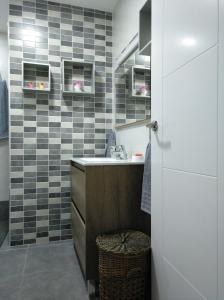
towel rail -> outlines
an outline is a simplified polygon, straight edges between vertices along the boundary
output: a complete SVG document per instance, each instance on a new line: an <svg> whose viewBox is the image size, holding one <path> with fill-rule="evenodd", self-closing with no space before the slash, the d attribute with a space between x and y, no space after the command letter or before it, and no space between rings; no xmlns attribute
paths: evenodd
<svg viewBox="0 0 224 300"><path fill-rule="evenodd" d="M145 126L152 129L153 131L157 131L158 129L158 122L156 121L151 121L151 119L149 118L147 118L143 120L140 120L133 122L125 124L123 124L115 126L115 129L118 130L122 130L128 128L134 127Z"/></svg>
<svg viewBox="0 0 224 300"><path fill-rule="evenodd" d="M147 127L151 128L152 130L156 132L158 129L158 122L156 121L151 121L147 123L146 126Z"/></svg>

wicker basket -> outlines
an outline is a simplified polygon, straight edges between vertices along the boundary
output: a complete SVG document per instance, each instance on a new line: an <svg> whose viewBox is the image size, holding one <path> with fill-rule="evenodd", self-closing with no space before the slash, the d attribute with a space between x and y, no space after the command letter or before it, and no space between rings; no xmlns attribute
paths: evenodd
<svg viewBox="0 0 224 300"><path fill-rule="evenodd" d="M99 251L99 266L100 288L100 300L138 300L149 299L149 261L150 239L147 235L137 231L126 231L116 234L104 235L98 236L96 241Z"/></svg>

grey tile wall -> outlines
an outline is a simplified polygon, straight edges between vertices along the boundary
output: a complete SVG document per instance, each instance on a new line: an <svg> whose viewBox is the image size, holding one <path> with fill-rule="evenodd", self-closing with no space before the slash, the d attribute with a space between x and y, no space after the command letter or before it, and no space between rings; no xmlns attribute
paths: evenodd
<svg viewBox="0 0 224 300"><path fill-rule="evenodd" d="M10 59L10 159L11 163L10 176L11 181L10 192L10 235L11 245L17 245L46 242L71 238L70 209L70 157L75 156L100 156L104 154L106 138L112 127L112 14L106 12L67 5L63 5L49 1L41 0L10 0L9 33ZM95 63L96 73L95 96L75 96L69 95L63 96L61 92L61 61L63 59L79 59ZM51 93L33 92L22 92L22 60L40 62L49 62L51 66Z"/></svg>
<svg viewBox="0 0 224 300"><path fill-rule="evenodd" d="M130 81L130 70L132 66L137 65L141 66L150 67L150 62L149 58L144 56L138 55L138 51L131 54L122 65L121 64L115 72L115 83L116 101L116 125L124 124L137 121L142 120L149 116L151 111L151 98L139 98L130 96L130 88L131 90ZM151 83L151 73L149 77L150 85Z"/></svg>

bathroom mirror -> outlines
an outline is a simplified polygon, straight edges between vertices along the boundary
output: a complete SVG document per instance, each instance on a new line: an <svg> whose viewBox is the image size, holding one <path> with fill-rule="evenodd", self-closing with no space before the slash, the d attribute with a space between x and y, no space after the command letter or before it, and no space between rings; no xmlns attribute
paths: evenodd
<svg viewBox="0 0 224 300"><path fill-rule="evenodd" d="M115 99L116 107L116 127L118 128L123 125L139 123L141 121L143 121L150 117L151 101L151 79L150 60L149 56L138 55L138 50L134 50L125 60L115 71L115 86L116 94L115 92L116 101Z"/></svg>

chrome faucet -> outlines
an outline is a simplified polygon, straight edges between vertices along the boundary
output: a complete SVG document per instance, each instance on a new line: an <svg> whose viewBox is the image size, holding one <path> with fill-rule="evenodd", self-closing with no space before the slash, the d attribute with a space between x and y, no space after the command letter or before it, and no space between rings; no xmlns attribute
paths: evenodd
<svg viewBox="0 0 224 300"><path fill-rule="evenodd" d="M122 145L119 145L115 146L111 146L110 149L111 157L116 159L119 160L127 160L127 153L124 146Z"/></svg>

